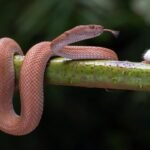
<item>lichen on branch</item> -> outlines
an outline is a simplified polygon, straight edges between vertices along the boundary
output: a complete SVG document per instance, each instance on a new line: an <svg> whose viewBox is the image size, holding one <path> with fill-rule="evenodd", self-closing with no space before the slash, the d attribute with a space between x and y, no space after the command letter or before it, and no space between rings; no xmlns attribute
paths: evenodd
<svg viewBox="0 0 150 150"><path fill-rule="evenodd" d="M121 61L99 60L70 60L63 58L58 57L60 58L54 58L49 61L45 72L45 79L46 83L51 84L59 85L76 86L95 88L118 89L135 90L150 91L150 64L132 62L126 61ZM14 58L14 62L17 78L18 80L19 76L19 72L23 61L23 57L19 56L20 57L16 56Z"/></svg>

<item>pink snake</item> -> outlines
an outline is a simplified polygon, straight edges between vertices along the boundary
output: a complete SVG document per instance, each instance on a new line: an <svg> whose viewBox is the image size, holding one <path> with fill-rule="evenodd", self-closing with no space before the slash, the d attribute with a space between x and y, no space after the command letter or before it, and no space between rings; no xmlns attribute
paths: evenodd
<svg viewBox="0 0 150 150"><path fill-rule="evenodd" d="M12 103L14 89L15 85L15 75L13 61L13 57L18 54L23 56L20 46L13 40L9 38L1 38L0 41L0 130L1 130L9 134L16 135L25 135L29 133L35 129L38 125L40 121L42 115L43 109L43 81L46 65L49 59L53 56L60 56L72 59L102 59L117 60L118 58L115 52L109 49L101 47L77 46L66 46L66 45L79 41L92 38L98 36L105 31L110 32L117 36L117 31L106 29L99 25L82 25L74 28L65 32L59 36L51 42L47 41L45 42L41 42L33 46L28 52L25 57L21 68L20 75L19 83L21 103L21 110L20 115L16 114L16 113L13 107L13 101Z"/></svg>

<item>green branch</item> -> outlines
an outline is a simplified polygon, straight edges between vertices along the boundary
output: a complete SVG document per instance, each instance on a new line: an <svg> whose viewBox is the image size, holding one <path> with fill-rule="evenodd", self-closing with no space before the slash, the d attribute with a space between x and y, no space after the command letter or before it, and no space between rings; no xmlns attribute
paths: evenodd
<svg viewBox="0 0 150 150"><path fill-rule="evenodd" d="M137 63L126 61L117 61L89 60L68 60L64 58L54 58L49 62L46 71L45 79L46 77L46 83L59 85L78 86L85 87L113 89L120 89L137 90L150 91L150 65L148 64L141 63ZM21 66L23 59L23 57L15 56L14 62L17 76L17 79L19 76L19 70Z"/></svg>

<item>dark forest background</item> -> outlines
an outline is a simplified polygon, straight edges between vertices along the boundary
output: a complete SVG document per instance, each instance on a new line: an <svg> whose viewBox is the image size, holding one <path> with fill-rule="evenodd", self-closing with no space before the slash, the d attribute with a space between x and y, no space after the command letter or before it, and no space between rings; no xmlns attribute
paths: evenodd
<svg viewBox="0 0 150 150"><path fill-rule="evenodd" d="M91 88L86 88L70 87L50 85L45 85L44 113L41 122L37 129L28 135L20 137L16 137L0 132L0 149L18 149L25 150L29 149L36 150L46 149L55 150L141 150L150 149L150 92L144 92L121 90L111 90ZM116 39L111 35L107 33L104 34L100 37L82 42L79 44L86 45L104 46L114 49L119 56L119 60L142 61L142 55L146 49L150 48L150 0L15 0L11 1L7 0L0 0L0 37L11 37L17 41L25 52L32 46L40 41L51 40L66 30L78 25L85 24L99 24L112 29L119 30L121 35ZM15 97L19 97L17 93Z"/></svg>

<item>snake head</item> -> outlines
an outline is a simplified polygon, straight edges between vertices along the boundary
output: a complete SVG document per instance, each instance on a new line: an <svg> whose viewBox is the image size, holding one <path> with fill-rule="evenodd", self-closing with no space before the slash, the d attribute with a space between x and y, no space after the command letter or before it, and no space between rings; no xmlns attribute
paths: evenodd
<svg viewBox="0 0 150 150"><path fill-rule="evenodd" d="M103 33L104 31L104 27L100 25L96 25L93 24L89 25L82 25L75 27L76 33L80 34L78 35L83 35L87 37L85 39L96 37Z"/></svg>
<svg viewBox="0 0 150 150"><path fill-rule="evenodd" d="M112 33L116 38L119 34L119 31L117 31L109 29L105 29L103 26L99 25L92 24L90 25L81 25L74 28L72 29L75 31L76 35L78 35L82 37L84 38L82 39L87 39L96 37L100 35L104 32L108 32Z"/></svg>

